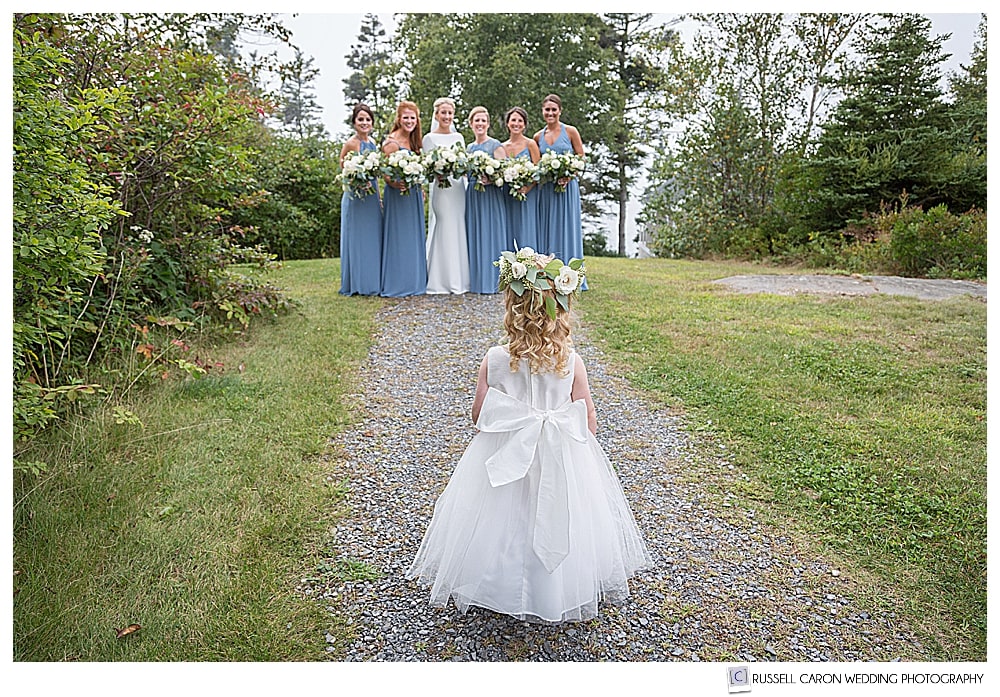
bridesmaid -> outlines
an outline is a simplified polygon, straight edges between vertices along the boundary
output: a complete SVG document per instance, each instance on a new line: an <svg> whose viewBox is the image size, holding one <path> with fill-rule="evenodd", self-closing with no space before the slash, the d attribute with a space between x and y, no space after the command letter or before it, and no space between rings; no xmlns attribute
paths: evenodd
<svg viewBox="0 0 1000 697"><path fill-rule="evenodd" d="M426 293L431 294L461 294L469 291L468 254L466 244L465 207L466 203L465 176L450 180L451 186L441 188L436 180L432 181L429 192L429 214L426 250L428 279ZM455 111L455 102L451 98L441 97L434 101L434 120L437 126L424 136L422 145L426 153L435 148L452 146L458 144L465 148L464 136L452 129Z"/></svg>
<svg viewBox="0 0 1000 697"><path fill-rule="evenodd" d="M381 296L398 297L424 294L426 290L427 274L425 250L425 225L423 192L421 186L414 187L407 196L403 194L406 184L386 178L382 240L383 246ZM402 149L420 154L422 141L418 105L409 101L401 101L398 106L396 118L391 131L384 142L382 150L387 155Z"/></svg>
<svg viewBox="0 0 1000 697"><path fill-rule="evenodd" d="M471 291L477 293L498 293L499 268L493 265L505 249L510 249L507 239L506 203L503 198L510 198L503 188L491 184L486 186L484 191L476 191L475 182L470 179L466 192L465 220L467 233ZM491 119L485 106L477 106L471 110L469 120L475 139L467 148L468 152L482 151L497 159L503 159L508 155L498 140L487 135Z"/></svg>
<svg viewBox="0 0 1000 697"><path fill-rule="evenodd" d="M340 293L344 295L379 295L381 288L382 241L383 215L377 182L373 179L371 183L374 191L363 198L357 198L345 190L341 203L341 235L340 239L341 279ZM366 104L360 103L353 108L352 121L355 132L344 144L340 157L341 168L348 153L357 151L363 155L377 150L377 146L370 138L374 122L373 112Z"/></svg>
<svg viewBox="0 0 1000 697"><path fill-rule="evenodd" d="M538 250L537 230L538 218L538 202L539 188L533 184L526 187L527 195L525 201L520 201L511 196L506 197L508 232L508 243L506 249L511 250L528 247ZM505 124L511 137L502 145L510 157L530 159L531 163L537 163L540 157L539 145L530 138L526 137L524 132L527 125L527 113L522 107L513 107L505 114Z"/></svg>
<svg viewBox="0 0 1000 697"><path fill-rule="evenodd" d="M566 184L565 192L555 192L553 182L545 183L539 188L539 213L538 244L540 250L568 261L571 258L583 258L583 245L579 180L574 178L559 181ZM586 154L577 128L560 122L561 100L556 94L549 94L542 102L542 115L546 126L534 136L541 155L550 149L558 153L574 152L580 155ZM586 290L586 280L580 288Z"/></svg>

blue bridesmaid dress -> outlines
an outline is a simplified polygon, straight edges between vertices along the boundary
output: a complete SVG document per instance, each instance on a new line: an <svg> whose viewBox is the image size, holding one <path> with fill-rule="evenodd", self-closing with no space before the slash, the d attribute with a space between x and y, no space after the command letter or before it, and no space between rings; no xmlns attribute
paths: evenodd
<svg viewBox="0 0 1000 697"><path fill-rule="evenodd" d="M567 263L572 258L583 258L583 241L581 219L581 206L579 182L575 177L569 183L564 192L556 193L552 182L543 184L539 193L539 203L538 251L555 255ZM550 149L558 153L573 152L572 146L565 125L562 125L559 135L554 143L550 145L545 141L545 134L548 130L547 125L539 140L539 148L541 155ZM586 280L581 288L586 289Z"/></svg>
<svg viewBox="0 0 1000 697"><path fill-rule="evenodd" d="M530 189L524 201L520 201L507 194L507 223L508 227L507 244L507 249L512 251L525 247L530 247L538 251L546 251L539 248L537 236L538 216L539 186L537 185ZM531 162L530 150L527 147L521 152L514 157L523 158Z"/></svg>
<svg viewBox="0 0 1000 697"><path fill-rule="evenodd" d="M503 188L492 185L486 187L484 191L476 191L475 182L470 179L466 192L465 220L468 244L470 292L487 294L498 292L499 268L493 264L504 250L509 249L507 236L508 232L506 202L507 194ZM501 145L497 139L489 138L482 144L471 143L467 148L467 152L483 151L491 156Z"/></svg>
<svg viewBox="0 0 1000 697"><path fill-rule="evenodd" d="M355 197L348 191L344 192L341 203L341 235L340 239L341 281L340 293L344 295L378 295L381 289L382 243L383 214L377 183L373 178L372 183L374 192L360 199ZM368 140L360 143L360 154L376 150L376 145Z"/></svg>
<svg viewBox="0 0 1000 697"><path fill-rule="evenodd" d="M407 196L394 187L386 186L384 193L384 209L382 235L381 296L400 297L425 294L427 281L425 217L423 192L419 186L411 187Z"/></svg>

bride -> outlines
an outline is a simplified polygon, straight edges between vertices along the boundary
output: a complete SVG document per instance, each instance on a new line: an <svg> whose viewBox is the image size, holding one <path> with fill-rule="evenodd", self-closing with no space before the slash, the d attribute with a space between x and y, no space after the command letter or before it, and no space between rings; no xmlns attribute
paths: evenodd
<svg viewBox="0 0 1000 697"><path fill-rule="evenodd" d="M427 294L467 293L470 287L465 218L465 177L451 178L451 186L442 189L435 180L430 186L429 229L426 244L427 268ZM443 97L436 100L433 105L436 127L423 137L423 148L426 153L434 148L451 146L458 143L464 151L464 138L460 133L451 131L455 112L455 101L449 98Z"/></svg>

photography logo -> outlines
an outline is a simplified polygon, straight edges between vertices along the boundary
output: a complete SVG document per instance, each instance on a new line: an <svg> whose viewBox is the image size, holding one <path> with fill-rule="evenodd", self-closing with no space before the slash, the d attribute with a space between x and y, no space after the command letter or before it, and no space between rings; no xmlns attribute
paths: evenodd
<svg viewBox="0 0 1000 697"><path fill-rule="evenodd" d="M751 691L750 674L747 666L732 666L727 669L728 689L729 693L742 693Z"/></svg>

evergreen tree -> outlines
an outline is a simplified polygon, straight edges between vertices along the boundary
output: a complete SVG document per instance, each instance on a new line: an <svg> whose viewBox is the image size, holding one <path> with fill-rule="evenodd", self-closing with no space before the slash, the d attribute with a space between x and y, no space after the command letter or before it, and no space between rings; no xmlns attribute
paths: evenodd
<svg viewBox="0 0 1000 697"><path fill-rule="evenodd" d="M661 49L678 38L676 32L662 26L650 27L651 14L622 13L606 13L601 16L605 24L599 42L608 52L609 73L612 79L613 99L603 138L595 149L593 160L601 162L597 168L612 175L594 179L592 188L604 201L617 201L618 233L618 255L626 255L626 221L630 187L635 181L635 173L642 166L650 151L648 144L653 112L650 96L664 85L664 74L658 63L658 54Z"/></svg>
<svg viewBox="0 0 1000 697"><path fill-rule="evenodd" d="M949 111L951 115L954 153L949 170L943 173L951 207L956 212L961 212L973 207L986 209L987 157L987 90L986 18L983 14L976 32L976 40L970 56L970 66L962 65L959 73L951 78Z"/></svg>
<svg viewBox="0 0 1000 697"><path fill-rule="evenodd" d="M377 137L386 134L394 119L398 85L397 68L392 61L391 47L384 28L376 14L369 13L364 16L356 43L352 44L350 52L346 60L348 66L354 71L345 80L344 94L349 111L358 103L366 103L372 110L375 116L374 132Z"/></svg>
<svg viewBox="0 0 1000 697"><path fill-rule="evenodd" d="M294 59L280 67L279 74L282 83L280 88L281 108L280 116L283 131L301 140L327 137L327 132L319 117L322 108L316 100L313 84L320 71L314 65L314 57L305 58L297 47Z"/></svg>
<svg viewBox="0 0 1000 697"><path fill-rule="evenodd" d="M938 175L947 169L951 151L947 111L940 85L942 64L949 58L941 49L947 36L931 37L931 19L919 14L881 14L869 20L852 44L857 56L837 84L844 94L820 136L816 154L805 167L818 184L810 220L813 230L836 230L879 210L881 205L895 203L905 192L911 203L927 207L947 201Z"/></svg>

